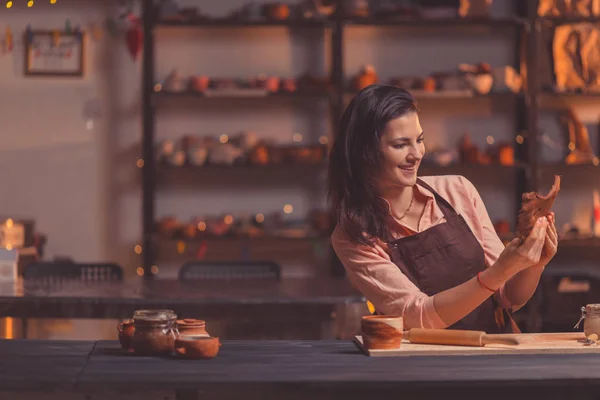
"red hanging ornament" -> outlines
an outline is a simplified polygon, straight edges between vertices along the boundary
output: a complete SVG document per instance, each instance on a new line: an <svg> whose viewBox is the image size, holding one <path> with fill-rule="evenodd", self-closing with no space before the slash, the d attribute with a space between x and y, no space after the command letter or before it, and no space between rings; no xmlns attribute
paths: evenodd
<svg viewBox="0 0 600 400"><path fill-rule="evenodd" d="M126 33L126 41L128 49L134 60L136 60L139 53L142 47L143 41L143 33L140 21L141 20L131 13L127 14L127 18L130 22L129 27Z"/></svg>

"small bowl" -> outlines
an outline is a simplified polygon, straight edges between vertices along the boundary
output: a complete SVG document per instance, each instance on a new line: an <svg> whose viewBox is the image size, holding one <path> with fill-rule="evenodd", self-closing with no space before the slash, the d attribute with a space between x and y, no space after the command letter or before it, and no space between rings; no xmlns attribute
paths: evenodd
<svg viewBox="0 0 600 400"><path fill-rule="evenodd" d="M218 337L209 337L201 335L185 335L176 339L175 344L175 350L177 354L183 357L193 359L213 359L218 353L221 345Z"/></svg>
<svg viewBox="0 0 600 400"><path fill-rule="evenodd" d="M400 348L403 335L403 319L399 316L373 315L361 317L361 325L363 344L366 349L395 349Z"/></svg>

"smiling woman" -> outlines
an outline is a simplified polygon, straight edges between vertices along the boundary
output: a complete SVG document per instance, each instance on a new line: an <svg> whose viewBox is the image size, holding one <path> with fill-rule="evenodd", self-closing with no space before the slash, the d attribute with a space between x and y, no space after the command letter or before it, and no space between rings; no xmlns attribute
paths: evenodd
<svg viewBox="0 0 600 400"><path fill-rule="evenodd" d="M419 119L419 110L412 95L404 89L385 85L372 85L362 90L351 102L342 117L341 126L330 155L328 191L336 215L337 225L332 236L332 244L354 286L368 298L379 314L394 314L403 316L405 329L416 327L484 330L489 333L519 331L509 313L525 304L534 292L543 269L556 252L557 238L553 215L539 219L531 233L523 243L518 238L505 247L496 234L486 209L475 187L462 176L418 177L418 169L425 152L423 131Z"/></svg>

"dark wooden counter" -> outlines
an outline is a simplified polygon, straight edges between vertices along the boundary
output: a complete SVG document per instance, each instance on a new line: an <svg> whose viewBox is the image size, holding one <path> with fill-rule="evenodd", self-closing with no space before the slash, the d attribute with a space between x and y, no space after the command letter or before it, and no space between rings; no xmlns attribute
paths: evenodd
<svg viewBox="0 0 600 400"><path fill-rule="evenodd" d="M347 341L224 341L219 355L214 360L182 360L174 357L156 358L122 354L116 341L87 342L0 340L0 398L34 398L43 400L59 392L63 398L116 399L148 398L173 399L241 399L369 399L388 398L495 399L527 398L552 399L596 399L600 384L600 354L562 355L521 355L410 357L403 358L387 357L369 358L360 353L352 343Z"/></svg>

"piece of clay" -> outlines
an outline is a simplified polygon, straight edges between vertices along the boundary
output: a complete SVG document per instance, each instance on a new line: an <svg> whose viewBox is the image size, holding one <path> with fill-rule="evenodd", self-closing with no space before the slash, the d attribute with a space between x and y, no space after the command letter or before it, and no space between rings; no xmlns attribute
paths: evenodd
<svg viewBox="0 0 600 400"><path fill-rule="evenodd" d="M530 233L537 219L548 215L558 193L560 189L560 176L555 175L555 180L553 185L548 194L544 196L534 192L530 192L522 194L522 205L518 217L516 233L516 236L524 240Z"/></svg>

